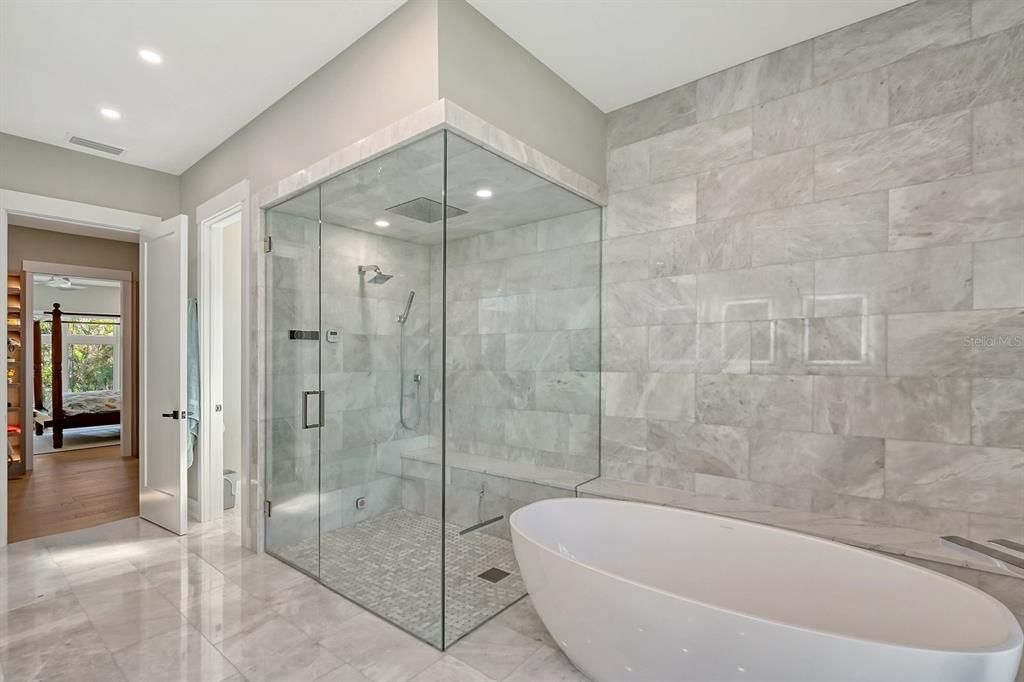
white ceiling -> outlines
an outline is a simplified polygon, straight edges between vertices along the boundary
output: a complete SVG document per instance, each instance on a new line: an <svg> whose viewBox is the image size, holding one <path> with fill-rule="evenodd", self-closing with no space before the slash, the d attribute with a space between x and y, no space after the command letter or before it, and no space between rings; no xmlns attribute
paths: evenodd
<svg viewBox="0 0 1024 682"><path fill-rule="evenodd" d="M608 112L729 67L903 5L910 0L468 0L478 10L603 111Z"/></svg>
<svg viewBox="0 0 1024 682"><path fill-rule="evenodd" d="M85 152L66 141L71 134L127 149L118 160L178 175L395 10L405 0L53 0L0 0L0 131ZM904 4L907 0L469 0L481 12L604 111L610 111L700 77ZM146 64L136 56L140 48L156 50L165 60L158 67ZM121 111L122 121L108 121L98 114L103 106Z"/></svg>
<svg viewBox="0 0 1024 682"><path fill-rule="evenodd" d="M127 149L118 160L178 175L344 49L402 4L403 0L253 0L249 1L103 0L0 0L0 131L81 151L85 149L65 143L69 133ZM165 61L156 67L144 63L136 53L144 47L160 53ZM124 114L121 121L109 121L98 115L101 107L112 107Z"/></svg>

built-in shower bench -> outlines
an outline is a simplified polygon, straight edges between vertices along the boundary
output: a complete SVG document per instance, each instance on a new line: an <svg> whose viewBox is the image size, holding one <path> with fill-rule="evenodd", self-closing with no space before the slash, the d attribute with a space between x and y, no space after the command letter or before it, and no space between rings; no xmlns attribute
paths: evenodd
<svg viewBox="0 0 1024 682"><path fill-rule="evenodd" d="M556 489L573 492L581 484L594 478L595 475L538 465L534 463L507 460L447 450L445 465L453 469L473 472ZM420 463L440 466L441 460L440 450L436 446L403 452L402 456L405 467L415 467L415 463ZM409 473L408 468L403 473Z"/></svg>

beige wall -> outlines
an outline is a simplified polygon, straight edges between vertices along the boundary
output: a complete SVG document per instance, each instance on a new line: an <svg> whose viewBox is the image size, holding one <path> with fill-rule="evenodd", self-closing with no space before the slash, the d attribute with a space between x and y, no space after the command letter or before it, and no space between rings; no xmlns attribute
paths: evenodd
<svg viewBox="0 0 1024 682"><path fill-rule="evenodd" d="M181 177L181 210L194 220L196 206L248 177L254 192L431 103L438 99L437 72L437 8L435 0L411 0L191 167Z"/></svg>
<svg viewBox="0 0 1024 682"><path fill-rule="evenodd" d="M0 133L0 188L158 216L166 218L179 213L179 178L173 175L14 136Z"/></svg>
<svg viewBox="0 0 1024 682"><path fill-rule="evenodd" d="M438 27L439 61L439 86L441 95L601 185L605 184L605 153L606 115L464 0L441 0Z"/></svg>
<svg viewBox="0 0 1024 682"><path fill-rule="evenodd" d="M137 280L139 269L139 248L137 243L61 233L10 225L8 248L8 269L12 271L22 269L22 261L29 260L130 271Z"/></svg>

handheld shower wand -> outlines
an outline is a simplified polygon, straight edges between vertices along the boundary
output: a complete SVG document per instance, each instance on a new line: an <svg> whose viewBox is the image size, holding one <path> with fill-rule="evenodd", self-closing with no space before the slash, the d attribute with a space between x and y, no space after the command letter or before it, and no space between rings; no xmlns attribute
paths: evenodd
<svg viewBox="0 0 1024 682"><path fill-rule="evenodd" d="M404 312L398 315L397 320L400 324L404 325L408 318L415 295L415 290L410 290Z"/></svg>
<svg viewBox="0 0 1024 682"><path fill-rule="evenodd" d="M408 397L414 397L416 404L416 421L411 425L407 422L405 411L405 362L406 350L405 325L408 320L415 295L415 290L410 290L404 312L398 315L397 321L400 325L400 384L399 399L400 423L402 427L413 431L420 423L420 397L419 393L421 378L419 374L414 375L415 391Z"/></svg>

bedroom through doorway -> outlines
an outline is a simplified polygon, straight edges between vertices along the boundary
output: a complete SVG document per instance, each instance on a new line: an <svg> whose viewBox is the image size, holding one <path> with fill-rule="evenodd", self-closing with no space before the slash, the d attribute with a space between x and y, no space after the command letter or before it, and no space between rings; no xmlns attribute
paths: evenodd
<svg viewBox="0 0 1024 682"><path fill-rule="evenodd" d="M139 243L81 233L68 233L40 225L8 225L8 486L8 541L13 542L89 527L139 514L139 461L137 457L137 317L136 286L139 264Z"/></svg>

